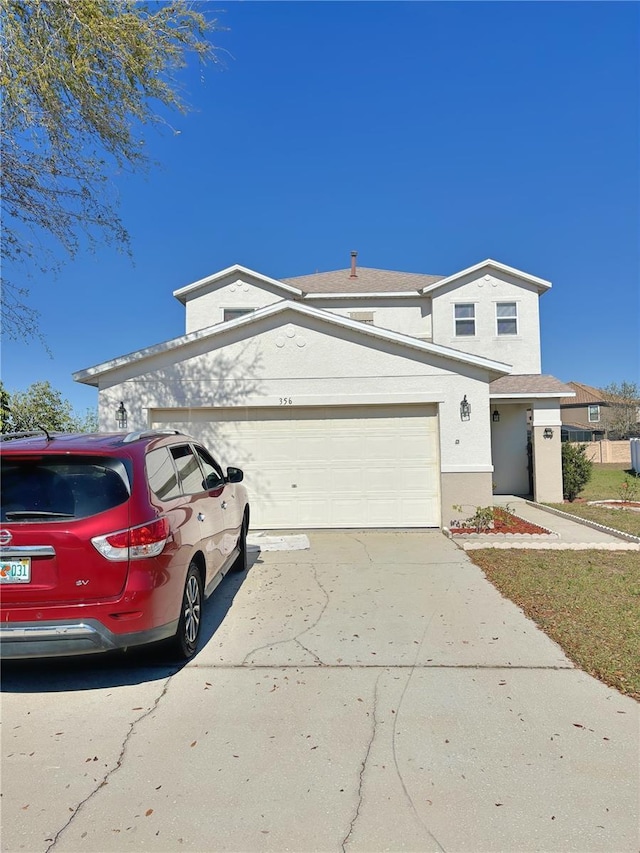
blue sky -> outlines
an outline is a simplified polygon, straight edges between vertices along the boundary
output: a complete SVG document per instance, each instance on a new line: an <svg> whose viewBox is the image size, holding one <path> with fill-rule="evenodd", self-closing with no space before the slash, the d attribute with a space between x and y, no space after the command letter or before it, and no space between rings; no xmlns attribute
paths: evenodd
<svg viewBox="0 0 640 853"><path fill-rule="evenodd" d="M204 7L228 28L213 39L226 52L225 67L188 68L183 77L193 112L171 118L178 133L147 132L148 151L161 165L146 175L113 175L121 216L132 237L133 262L110 247L82 253L58 274L27 282L53 357L36 341L3 342L2 378L9 391L22 390L35 381L48 379L79 410L97 405L97 390L73 383L72 372L184 333L184 312L172 291L236 262L277 278L348 267L352 248L362 266L446 275L490 257L554 282L541 301L543 372L597 386L640 379L640 74L637 50L640 8L636 3L235 2Z"/></svg>

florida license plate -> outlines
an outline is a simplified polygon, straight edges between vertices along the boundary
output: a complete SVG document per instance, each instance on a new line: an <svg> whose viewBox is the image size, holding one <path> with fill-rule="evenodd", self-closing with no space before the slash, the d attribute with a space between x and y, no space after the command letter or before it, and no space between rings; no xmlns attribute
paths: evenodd
<svg viewBox="0 0 640 853"><path fill-rule="evenodd" d="M6 559L0 560L0 582L12 584L29 583L31 578L31 558L17 558L15 559Z"/></svg>

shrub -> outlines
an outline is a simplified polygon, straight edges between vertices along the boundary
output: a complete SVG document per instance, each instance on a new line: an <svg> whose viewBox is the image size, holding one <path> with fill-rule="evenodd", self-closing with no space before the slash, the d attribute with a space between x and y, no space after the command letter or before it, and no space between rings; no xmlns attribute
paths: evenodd
<svg viewBox="0 0 640 853"><path fill-rule="evenodd" d="M565 442L562 446L562 458L563 492L565 498L570 501L574 501L577 496L591 478L592 468L593 463L586 456L586 445L575 445Z"/></svg>

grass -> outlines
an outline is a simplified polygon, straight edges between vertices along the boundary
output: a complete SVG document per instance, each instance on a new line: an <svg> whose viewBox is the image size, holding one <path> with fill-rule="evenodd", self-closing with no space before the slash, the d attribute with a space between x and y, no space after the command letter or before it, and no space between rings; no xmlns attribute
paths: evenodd
<svg viewBox="0 0 640 853"><path fill-rule="evenodd" d="M620 488L625 479L625 474L633 476L628 465L621 463L606 464L602 463L594 463L590 480L578 496L583 500L592 500L615 499L620 498Z"/></svg>
<svg viewBox="0 0 640 853"><path fill-rule="evenodd" d="M467 553L502 594L511 599L554 640L561 646L569 658L582 669L609 685L640 701L640 560L637 552L579 551L540 551L483 549Z"/></svg>
<svg viewBox="0 0 640 853"><path fill-rule="evenodd" d="M566 503L560 504L547 504L550 506L580 518L586 519L616 530L640 537L640 512L629 509L617 509L578 503Z"/></svg>
<svg viewBox="0 0 640 853"><path fill-rule="evenodd" d="M582 501L607 500L621 499L623 491L622 487L625 480L636 480L625 464L593 464L592 476L589 482L580 494L578 501L549 505L568 513L629 534L640 537L640 512L629 510L608 508L604 506L595 506L586 504ZM640 480L637 480L637 496L634 500L640 500Z"/></svg>

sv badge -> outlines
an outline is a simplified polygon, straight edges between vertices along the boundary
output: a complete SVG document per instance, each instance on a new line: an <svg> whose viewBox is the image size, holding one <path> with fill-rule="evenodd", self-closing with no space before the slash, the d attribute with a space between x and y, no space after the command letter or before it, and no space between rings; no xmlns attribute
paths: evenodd
<svg viewBox="0 0 640 853"><path fill-rule="evenodd" d="M76 581L75 585L78 586L85 586L89 584L89 580L88 579L86 580L80 579Z"/></svg>

